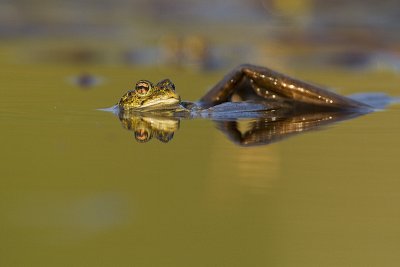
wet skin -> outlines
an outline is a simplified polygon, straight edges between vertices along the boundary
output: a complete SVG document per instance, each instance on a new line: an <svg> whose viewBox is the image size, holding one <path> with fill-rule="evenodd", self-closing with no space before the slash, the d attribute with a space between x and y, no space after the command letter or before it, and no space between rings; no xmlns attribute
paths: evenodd
<svg viewBox="0 0 400 267"><path fill-rule="evenodd" d="M141 143L149 141L154 137L163 142L169 142L173 137L174 133L179 127L180 118L210 118L216 122L218 129L225 133L228 138L238 145L245 146L263 145L279 141L287 137L315 129L340 121L356 117L371 112L372 108L365 104L271 70L267 68L250 65L241 65L228 74L210 90L198 102L191 102L181 101L180 96L176 93L174 84L168 79L163 80L156 84L146 80L141 80L137 82L134 90L129 91L122 97L117 105L119 118L126 129L134 131L136 140ZM241 127L242 122L248 125L245 127Z"/></svg>
<svg viewBox="0 0 400 267"><path fill-rule="evenodd" d="M135 89L127 92L120 100L118 104L119 109L123 111L134 110L142 111L147 110L170 110L182 112L201 111L229 102L241 102L256 103L260 106L256 109L271 110L283 109L290 110L303 110L307 109L344 111L355 110L369 109L368 105L334 93L316 86L290 77L267 68L251 65L240 65L227 75L210 90L197 102L187 102L181 101L180 96L176 93L174 84L168 79L161 81L155 85L146 80L141 80L136 83Z"/></svg>

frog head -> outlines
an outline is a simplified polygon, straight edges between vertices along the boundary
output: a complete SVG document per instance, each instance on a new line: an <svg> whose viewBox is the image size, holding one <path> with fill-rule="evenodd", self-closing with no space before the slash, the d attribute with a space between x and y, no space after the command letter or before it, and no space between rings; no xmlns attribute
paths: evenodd
<svg viewBox="0 0 400 267"><path fill-rule="evenodd" d="M118 104L119 107L124 110L141 109L164 109L174 107L180 103L180 97L175 91L175 86L169 79L165 79L154 85L149 81L145 80L141 80L137 82L134 90L129 90L126 94L122 96Z"/></svg>

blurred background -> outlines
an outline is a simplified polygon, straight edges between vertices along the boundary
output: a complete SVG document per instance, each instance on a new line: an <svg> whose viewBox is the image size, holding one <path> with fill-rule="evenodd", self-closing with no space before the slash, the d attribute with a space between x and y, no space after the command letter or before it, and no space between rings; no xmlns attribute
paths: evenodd
<svg viewBox="0 0 400 267"><path fill-rule="evenodd" d="M117 64L195 68L202 70L211 70L230 67L244 62L274 66L288 65L292 67L317 67L336 66L355 69L369 69L384 68L398 71L400 67L399 29L400 6L396 0L377 1L373 0L319 0L207 0L203 1L185 0L136 0L132 1L124 0L107 1L95 0L74 0L70 1L54 0L29 1L25 0L0 0L0 37L3 46L12 41L12 47L23 45L23 49L12 52L18 54L11 60L33 62Z"/></svg>
<svg viewBox="0 0 400 267"><path fill-rule="evenodd" d="M134 134L113 114L97 110L113 106L139 78L155 81L170 77L184 100L196 100L236 65L244 63L260 64L303 80L330 87L344 95L359 92L379 92L400 96L400 0L111 0L0 0L0 216L0 266L192 266L397 266L400 261L400 211L399 149L400 145L400 113L399 105L335 125L327 129L299 135L267 146L244 148L234 144L207 119L183 120L168 145L154 138L146 144L135 142Z"/></svg>

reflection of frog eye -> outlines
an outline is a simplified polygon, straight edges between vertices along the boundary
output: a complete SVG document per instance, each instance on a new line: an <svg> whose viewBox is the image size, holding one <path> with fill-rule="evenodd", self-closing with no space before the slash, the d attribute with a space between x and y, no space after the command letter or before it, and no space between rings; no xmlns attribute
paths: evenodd
<svg viewBox="0 0 400 267"><path fill-rule="evenodd" d="M149 93L153 86L151 82L145 80L141 80L136 83L135 89L138 95L142 96L146 96Z"/></svg>
<svg viewBox="0 0 400 267"><path fill-rule="evenodd" d="M137 142L143 143L147 142L152 138L152 134L147 129L143 128L139 129L138 129L134 132L134 136Z"/></svg>
<svg viewBox="0 0 400 267"><path fill-rule="evenodd" d="M172 133L162 133L156 136L157 139L164 143L168 143L173 137L174 136L174 132L170 132Z"/></svg>

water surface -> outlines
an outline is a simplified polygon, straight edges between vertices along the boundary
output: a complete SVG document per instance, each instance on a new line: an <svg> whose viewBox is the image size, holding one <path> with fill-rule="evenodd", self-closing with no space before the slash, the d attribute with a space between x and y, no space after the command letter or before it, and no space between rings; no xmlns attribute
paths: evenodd
<svg viewBox="0 0 400 267"><path fill-rule="evenodd" d="M2 63L0 77L1 162L0 229L3 244L0 249L0 265L6 266L276 266L394 266L399 262L400 236L400 192L399 165L400 107L395 105L384 111L374 113L266 146L246 148L235 145L216 129L212 121L204 119L182 121L172 140L166 144L153 139L144 145L136 142L131 131L124 129L116 117L96 109L112 106L138 79L158 80L167 77L174 80L181 95L187 100L194 100L224 75L224 71L212 73L153 68L133 68L120 65L111 66ZM394 95L399 94L399 76L389 72L379 72L366 74L337 71L305 72L290 70L292 75L337 88L343 94L373 91L381 91ZM69 78L87 72L102 79L92 87L80 87Z"/></svg>

